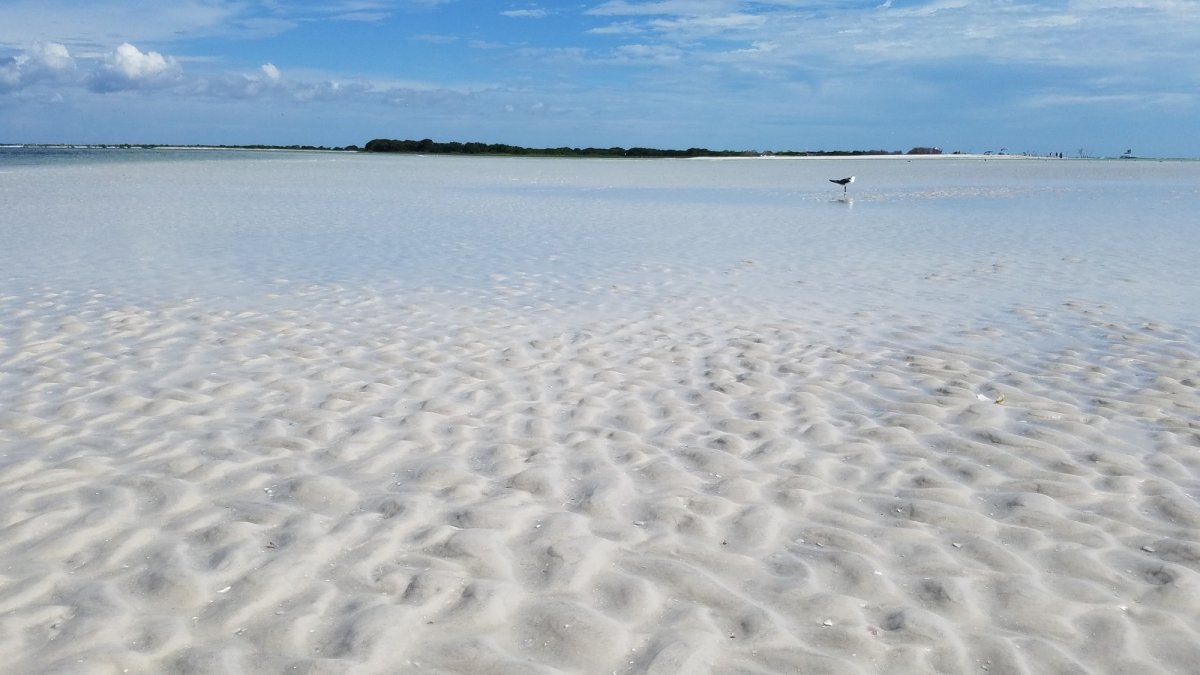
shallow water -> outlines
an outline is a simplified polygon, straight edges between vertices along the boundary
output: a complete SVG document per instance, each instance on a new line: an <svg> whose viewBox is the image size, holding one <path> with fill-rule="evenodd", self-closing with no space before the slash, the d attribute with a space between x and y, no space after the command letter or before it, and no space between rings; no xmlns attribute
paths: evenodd
<svg viewBox="0 0 1200 675"><path fill-rule="evenodd" d="M383 288L402 295L422 288L462 293L481 299L583 306L603 302L616 285L624 300L648 306L679 293L733 299L885 307L897 311L982 313L1019 306L1052 309L1068 302L1101 304L1124 315L1162 320L1187 319L1200 282L1193 254L1200 248L1193 214L1200 213L1200 163L1062 160L884 159L595 160L182 151L79 151L32 157L8 149L1 169L0 292L20 296L33 289L118 296L129 300L261 296L317 285ZM858 175L847 196L827 178Z"/></svg>

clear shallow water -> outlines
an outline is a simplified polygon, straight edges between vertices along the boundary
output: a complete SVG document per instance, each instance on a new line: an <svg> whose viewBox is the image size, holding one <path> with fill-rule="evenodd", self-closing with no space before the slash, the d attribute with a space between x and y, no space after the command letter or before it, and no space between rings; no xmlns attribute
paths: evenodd
<svg viewBox="0 0 1200 675"><path fill-rule="evenodd" d="M38 293L103 294L137 301L236 296L249 299L315 285L379 289L400 295L422 289L463 293L475 299L576 305L620 300L651 306L663 298L702 295L741 301L796 302L920 312L982 314L1017 307L1057 308L1068 302L1104 305L1125 316L1187 322L1200 288L1195 255L1200 249L1200 163L1061 160L887 159L596 160L183 151L84 151L36 156L5 148L0 161L0 292L14 299ZM827 179L857 174L848 199Z"/></svg>
<svg viewBox="0 0 1200 675"><path fill-rule="evenodd" d="M221 160L237 159L241 160L268 159L275 155L291 151L275 151L210 148L165 147L142 148L138 147L124 148L102 148L67 146L0 146L0 172L10 171L18 167L40 167L97 164L121 164L128 163Z"/></svg>

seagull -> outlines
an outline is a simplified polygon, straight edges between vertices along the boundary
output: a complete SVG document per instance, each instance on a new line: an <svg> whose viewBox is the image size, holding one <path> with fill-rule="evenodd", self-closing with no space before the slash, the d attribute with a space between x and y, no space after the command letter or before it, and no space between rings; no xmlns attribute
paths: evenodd
<svg viewBox="0 0 1200 675"><path fill-rule="evenodd" d="M838 179L828 179L833 183L843 186L844 192L847 192L847 188L848 184L852 183L856 180L854 176Z"/></svg>

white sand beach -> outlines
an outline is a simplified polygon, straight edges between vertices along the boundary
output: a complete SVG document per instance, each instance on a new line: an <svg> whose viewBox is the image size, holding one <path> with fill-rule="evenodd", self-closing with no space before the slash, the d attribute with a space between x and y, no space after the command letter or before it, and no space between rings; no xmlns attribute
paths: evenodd
<svg viewBox="0 0 1200 675"><path fill-rule="evenodd" d="M0 190L21 222L2 234L11 251L44 249L43 257L7 258L0 314L0 673L398 673L625 674L910 673L1200 673L1200 330L1187 312L1197 273L1175 265L1198 236L1146 227L1127 235L1114 217L1095 238L1035 226L1046 191L1092 195L1073 180L963 179L949 186L918 175L884 186L861 177L853 206L818 181L844 173L824 162L612 163L439 163L431 174L409 172L410 163L355 158L311 166L290 160L42 168L0 176ZM1180 223L1198 196L1179 187L1138 213L1148 223ZM654 182L665 166L731 189L717 197ZM352 244L371 268L355 277L327 260ZM64 233L83 221L111 224L121 237L85 231L86 247ZM447 202L450 178L471 189ZM224 220L236 224L218 233L194 229ZM560 237L540 222L580 228Z"/></svg>

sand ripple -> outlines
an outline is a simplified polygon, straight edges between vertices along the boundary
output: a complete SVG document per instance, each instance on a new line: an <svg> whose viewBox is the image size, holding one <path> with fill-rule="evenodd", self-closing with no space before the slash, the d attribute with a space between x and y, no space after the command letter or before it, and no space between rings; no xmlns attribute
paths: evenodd
<svg viewBox="0 0 1200 675"><path fill-rule="evenodd" d="M1200 657L1200 354L1185 330L1128 324L1072 310L1003 327L1051 335L1063 348L994 353L987 332L946 340L890 322L810 323L802 315L674 305L622 318L567 316L333 293L267 309L219 310L199 302L163 307L111 307L98 303L16 307L0 339L0 646L11 672L368 673L899 673L1192 672Z"/></svg>

